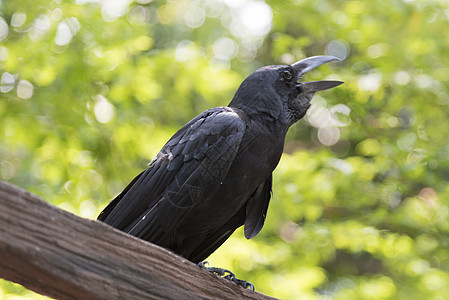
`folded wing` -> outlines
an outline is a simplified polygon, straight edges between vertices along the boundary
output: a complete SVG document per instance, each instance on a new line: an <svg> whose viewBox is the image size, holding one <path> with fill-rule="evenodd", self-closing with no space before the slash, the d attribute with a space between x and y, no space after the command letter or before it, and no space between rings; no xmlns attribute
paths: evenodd
<svg viewBox="0 0 449 300"><path fill-rule="evenodd" d="M246 129L246 124L237 110L226 107L218 107L204 112L185 125L169 140L146 170L137 176L103 211L97 219L137 237L162 245L169 245L173 237L173 230L190 210L195 208L219 187L233 161L241 143L242 137Z"/></svg>

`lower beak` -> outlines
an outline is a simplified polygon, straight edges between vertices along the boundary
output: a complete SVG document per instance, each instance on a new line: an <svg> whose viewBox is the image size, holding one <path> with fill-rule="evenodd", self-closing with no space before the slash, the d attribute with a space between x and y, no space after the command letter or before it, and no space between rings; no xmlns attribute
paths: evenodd
<svg viewBox="0 0 449 300"><path fill-rule="evenodd" d="M342 84L344 83L341 81L313 81L311 82L301 82L297 84L297 87L302 90L300 91L306 93L312 92L315 92L332 88Z"/></svg>

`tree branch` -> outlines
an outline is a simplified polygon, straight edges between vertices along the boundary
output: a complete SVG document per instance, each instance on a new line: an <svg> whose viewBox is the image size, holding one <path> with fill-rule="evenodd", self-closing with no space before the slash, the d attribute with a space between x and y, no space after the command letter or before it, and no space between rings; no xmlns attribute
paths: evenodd
<svg viewBox="0 0 449 300"><path fill-rule="evenodd" d="M31 193L0 180L0 277L20 284L33 291L58 299L241 299L274 299L267 296L244 289L235 284L201 269L189 261L158 246L133 237L100 222L80 218L47 203Z"/></svg>

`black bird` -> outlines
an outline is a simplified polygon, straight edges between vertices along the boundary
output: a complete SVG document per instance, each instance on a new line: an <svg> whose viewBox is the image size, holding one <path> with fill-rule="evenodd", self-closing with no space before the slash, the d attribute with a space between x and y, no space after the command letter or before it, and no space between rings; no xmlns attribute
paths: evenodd
<svg viewBox="0 0 449 300"><path fill-rule="evenodd" d="M195 263L202 261L218 248L237 228L243 225L245 237L249 239L257 235L264 225L272 189L272 173L279 161L283 150L285 136L289 127L304 116L315 92L341 85L341 81L298 82L302 75L319 65L339 59L332 56L316 56L301 60L291 65L278 65L262 67L251 74L242 83L228 106L209 109L194 118L173 135L145 170L138 175L101 213L97 219L132 235L167 248Z"/></svg>

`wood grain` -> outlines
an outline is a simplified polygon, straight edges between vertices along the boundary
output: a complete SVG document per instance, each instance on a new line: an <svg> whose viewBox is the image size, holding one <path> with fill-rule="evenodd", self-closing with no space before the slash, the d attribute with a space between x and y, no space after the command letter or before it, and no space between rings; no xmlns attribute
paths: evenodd
<svg viewBox="0 0 449 300"><path fill-rule="evenodd" d="M60 209L44 201L38 197L22 189L0 180L0 277L20 284L33 291L57 299L247 299L275 299L256 292L252 292L237 285L201 269L193 263L158 246L128 235L100 222L81 218Z"/></svg>

